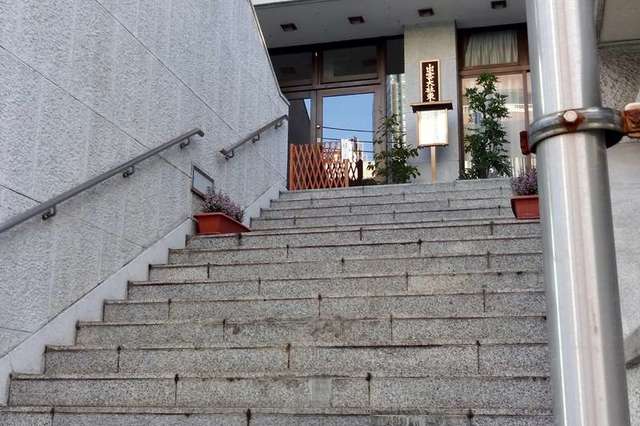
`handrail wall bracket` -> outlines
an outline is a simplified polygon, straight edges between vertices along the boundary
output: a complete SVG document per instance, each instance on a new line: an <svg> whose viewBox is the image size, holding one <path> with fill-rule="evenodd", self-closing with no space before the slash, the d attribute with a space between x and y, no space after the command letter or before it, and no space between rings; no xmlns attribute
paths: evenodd
<svg viewBox="0 0 640 426"><path fill-rule="evenodd" d="M224 149L220 150L220 153L228 160L235 157L235 150L243 145L248 142L252 142L254 144L261 140L261 136L263 133L271 128L280 129L283 125L285 120L288 120L288 115L283 115L265 125L258 130L248 135L233 145Z"/></svg>

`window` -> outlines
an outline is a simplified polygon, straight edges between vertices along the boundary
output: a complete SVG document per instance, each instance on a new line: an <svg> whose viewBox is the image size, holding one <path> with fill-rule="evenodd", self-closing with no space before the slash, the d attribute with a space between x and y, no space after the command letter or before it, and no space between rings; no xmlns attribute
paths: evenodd
<svg viewBox="0 0 640 426"><path fill-rule="evenodd" d="M499 93L507 96L506 106L509 112L509 117L502 122L506 132L506 139L510 142L504 147L511 159L512 172L518 176L527 166L527 158L521 152L519 141L520 132L527 129L528 125L527 111L529 107L528 103L525 99L525 80L521 73L513 74L499 75L496 87ZM468 133L468 128L474 118L470 112L467 98L463 96L463 115L464 135ZM467 89L475 86L476 77L471 77L462 79L462 94ZM467 153L465 156L465 167L468 167L470 159Z"/></svg>
<svg viewBox="0 0 640 426"><path fill-rule="evenodd" d="M460 76L461 118L461 163L464 168L468 167L470 159L464 152L464 138L470 123L475 118L470 115L467 101L464 95L466 89L474 86L478 76L486 72L494 74L499 78L497 86L498 91L507 96L507 107L511 116L503 122L509 143L505 148L511 159L512 172L516 175L535 164L535 156L523 156L520 149L520 132L528 129L532 116L530 80L526 24L497 27L460 30L459 35Z"/></svg>
<svg viewBox="0 0 640 426"><path fill-rule="evenodd" d="M505 30L501 31L493 31L470 34L466 42L464 49L464 63L465 67L473 67L506 64L517 64L519 60L518 39L518 32L515 30Z"/></svg>
<svg viewBox="0 0 640 426"><path fill-rule="evenodd" d="M370 46L342 48L323 51L322 70L322 83L374 79L378 78L378 50L376 45L370 45Z"/></svg>
<svg viewBox="0 0 640 426"><path fill-rule="evenodd" d="M483 68L490 71L503 66L516 67L523 67L528 69L529 65L528 54L527 29L525 24L512 25L474 29L463 29L458 32L459 45L458 50L460 59L461 73L480 73Z"/></svg>
<svg viewBox="0 0 640 426"><path fill-rule="evenodd" d="M295 86L308 84L312 84L313 68L313 57L312 52L302 52L298 53L293 53L274 55L270 56L278 79L281 86Z"/></svg>

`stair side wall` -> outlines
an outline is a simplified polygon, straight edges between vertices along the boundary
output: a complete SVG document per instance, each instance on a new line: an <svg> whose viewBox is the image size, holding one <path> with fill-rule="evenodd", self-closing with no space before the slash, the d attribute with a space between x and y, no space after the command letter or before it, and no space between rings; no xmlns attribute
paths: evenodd
<svg viewBox="0 0 640 426"><path fill-rule="evenodd" d="M284 187L286 179L287 126L266 132L258 143L239 148L234 159L227 162L218 152L289 110L280 90L250 1L206 0L163 2L107 0L69 0L61 1L19 0L0 7L0 153L0 222L17 214L193 128L200 127L206 134L181 151L177 147L141 164L128 180L118 176L58 207L58 215L44 224L38 217L0 236L0 360L88 293L191 217L193 201L190 190L193 163L214 178L217 188L226 191L253 215Z"/></svg>
<svg viewBox="0 0 640 426"><path fill-rule="evenodd" d="M640 142L625 139L608 151L609 169L619 283L624 334L627 338L625 344L628 354L633 347L640 347L640 287L637 282L640 271L640 231L637 225L637 213L640 209L640 173L637 168L640 163ZM621 109L627 104L636 101L640 102L640 43L616 45L600 48L601 68L601 87L604 106ZM629 368L627 373L630 406L633 425L640 425L640 407L639 403L640 385L640 367L636 362L635 367Z"/></svg>

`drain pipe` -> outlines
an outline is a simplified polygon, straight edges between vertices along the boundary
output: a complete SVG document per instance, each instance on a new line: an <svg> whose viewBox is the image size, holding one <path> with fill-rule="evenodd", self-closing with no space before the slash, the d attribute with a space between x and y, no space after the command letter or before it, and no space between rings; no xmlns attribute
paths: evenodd
<svg viewBox="0 0 640 426"><path fill-rule="evenodd" d="M595 29L593 0L527 0L527 15L531 56L535 118L530 131L532 148L537 154L544 242L545 279L547 290L548 322L552 361L552 376L556 424L566 426L625 426L630 424L624 364L623 343L607 160L607 132L620 124L620 116L600 106L599 70Z"/></svg>

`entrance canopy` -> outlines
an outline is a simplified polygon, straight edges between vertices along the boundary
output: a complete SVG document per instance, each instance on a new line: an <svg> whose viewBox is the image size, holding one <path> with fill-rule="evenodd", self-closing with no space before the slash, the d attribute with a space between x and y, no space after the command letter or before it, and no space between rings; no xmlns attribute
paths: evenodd
<svg viewBox="0 0 640 426"><path fill-rule="evenodd" d="M398 35L403 33L403 26L451 21L455 21L457 28L466 28L510 24L526 21L525 0L506 0L506 8L492 8L492 0L434 0L427 3L419 0L252 0L256 7L267 42L270 48ZM636 0L596 0L596 15L600 43L615 43L640 40L640 2ZM348 17L364 17L364 24L350 24ZM285 32L282 28L282 24L294 24L298 30ZM427 8L433 8L433 15L420 16L418 11Z"/></svg>
<svg viewBox="0 0 640 426"><path fill-rule="evenodd" d="M455 21L458 28L500 25L524 22L526 18L525 7L525 0L506 0L506 8L503 3L490 0L434 0L426 3L421 0L254 0L264 34L270 48L312 44L398 35L403 34L405 26ZM285 31L281 25L294 24L296 29ZM362 17L365 22L356 21L352 24L349 19ZM433 9L433 16L428 12L425 8Z"/></svg>

